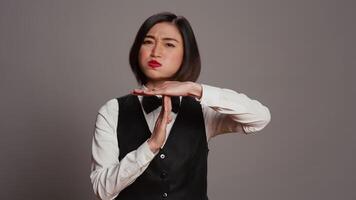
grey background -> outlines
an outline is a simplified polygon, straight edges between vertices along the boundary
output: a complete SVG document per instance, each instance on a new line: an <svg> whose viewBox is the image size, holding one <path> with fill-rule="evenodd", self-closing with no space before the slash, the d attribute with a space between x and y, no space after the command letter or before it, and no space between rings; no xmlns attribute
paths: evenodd
<svg viewBox="0 0 356 200"><path fill-rule="evenodd" d="M211 199L281 200L318 199L329 200L340 199L347 200L356 199L355 151L354 118L355 84L352 78L355 74L355 1L281 0L203 1L96 1L0 0L0 86L1 90L0 117L1 136L0 145L0 199L20 200L25 199L95 199L89 178L91 142L97 111L107 100L125 94L137 86L128 64L128 52L134 37L141 23L152 14L161 11L171 11L188 18L195 32L202 58L202 73L198 82L231 89L245 94L269 107L272 115L271 123L262 131L253 135L228 134L214 138L210 143L208 192Z"/></svg>

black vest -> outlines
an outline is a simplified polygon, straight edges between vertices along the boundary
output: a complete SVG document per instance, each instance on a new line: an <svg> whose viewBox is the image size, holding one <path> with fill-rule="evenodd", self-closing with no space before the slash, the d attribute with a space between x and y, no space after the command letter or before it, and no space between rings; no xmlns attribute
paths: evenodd
<svg viewBox="0 0 356 200"><path fill-rule="evenodd" d="M147 169L131 184L120 192L116 199L119 200L158 200L162 199L183 200L207 200L207 166L208 146L206 137L204 120L200 103L191 97L186 96L182 98L180 109L167 140L164 146L150 163ZM119 101L119 116L118 121L117 134L119 149L119 161L128 153L135 150L147 140L151 135L150 131L143 113L138 97L130 94L116 99Z"/></svg>

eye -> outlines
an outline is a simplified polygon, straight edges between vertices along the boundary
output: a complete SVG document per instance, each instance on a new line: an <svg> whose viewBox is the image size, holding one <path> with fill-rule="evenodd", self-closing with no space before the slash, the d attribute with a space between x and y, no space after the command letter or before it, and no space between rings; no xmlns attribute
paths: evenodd
<svg viewBox="0 0 356 200"><path fill-rule="evenodd" d="M146 40L142 42L144 43L142 44L152 44L152 41L148 40Z"/></svg>
<svg viewBox="0 0 356 200"><path fill-rule="evenodd" d="M175 47L175 45L171 43L170 43L165 44L169 47Z"/></svg>

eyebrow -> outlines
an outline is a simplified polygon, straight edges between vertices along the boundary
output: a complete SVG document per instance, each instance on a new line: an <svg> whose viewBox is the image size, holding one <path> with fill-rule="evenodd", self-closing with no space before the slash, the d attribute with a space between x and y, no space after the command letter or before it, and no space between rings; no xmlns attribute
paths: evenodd
<svg viewBox="0 0 356 200"><path fill-rule="evenodd" d="M166 38L162 38L162 40L167 41L172 41L172 40L178 43L180 42L176 39L168 37L164 37ZM150 35L148 35L144 38L148 38L155 39L154 36Z"/></svg>

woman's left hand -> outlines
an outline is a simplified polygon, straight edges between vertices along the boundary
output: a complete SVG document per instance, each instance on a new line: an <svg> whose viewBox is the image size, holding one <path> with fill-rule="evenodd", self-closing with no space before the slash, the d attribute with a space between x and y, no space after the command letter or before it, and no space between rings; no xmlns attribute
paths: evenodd
<svg viewBox="0 0 356 200"><path fill-rule="evenodd" d="M192 96L197 98L200 99L202 95L202 87L200 84L193 82L189 81L185 82L175 81L165 81L161 86L156 88L144 90L142 89L134 89L131 94L137 95L141 95L145 96L156 95L177 96Z"/></svg>

